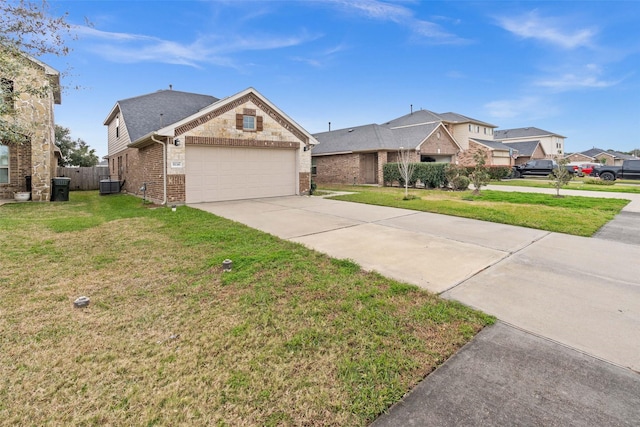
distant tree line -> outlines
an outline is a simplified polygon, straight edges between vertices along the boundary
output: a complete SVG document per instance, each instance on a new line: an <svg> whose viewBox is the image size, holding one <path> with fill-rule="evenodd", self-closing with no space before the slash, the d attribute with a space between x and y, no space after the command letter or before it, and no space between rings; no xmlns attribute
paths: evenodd
<svg viewBox="0 0 640 427"><path fill-rule="evenodd" d="M55 143L60 149L62 153L62 157L59 162L59 166L71 166L88 167L97 166L99 159L95 153L95 149L91 149L86 142L79 138L75 140L71 138L69 129L55 124Z"/></svg>

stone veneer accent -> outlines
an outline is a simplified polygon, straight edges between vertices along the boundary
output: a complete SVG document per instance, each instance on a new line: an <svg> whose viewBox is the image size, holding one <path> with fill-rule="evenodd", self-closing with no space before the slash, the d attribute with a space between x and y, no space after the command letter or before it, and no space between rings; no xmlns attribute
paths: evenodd
<svg viewBox="0 0 640 427"><path fill-rule="evenodd" d="M15 87L21 94L15 105L19 119L24 123L28 124L31 130L28 136L29 141L24 144L30 144L29 149L10 143L10 184L0 184L0 194L5 197L13 198L13 191L26 191L26 185L25 176L31 175L32 195L32 201L49 201L51 194L51 180L55 175L57 167L57 159L55 155L54 112L54 99L53 88L44 97L29 94L23 87L29 85L33 87L51 87L50 82L43 67L31 61L24 61L27 66L24 74L14 83ZM16 155L20 159L13 159Z"/></svg>
<svg viewBox="0 0 640 427"><path fill-rule="evenodd" d="M223 114L250 102L257 106L262 111L267 114L280 125L298 138L302 142L306 145L309 142L308 137L301 132L291 123L265 103L253 93L250 93L241 97L234 101L201 116L183 125L176 128L174 136L181 135Z"/></svg>

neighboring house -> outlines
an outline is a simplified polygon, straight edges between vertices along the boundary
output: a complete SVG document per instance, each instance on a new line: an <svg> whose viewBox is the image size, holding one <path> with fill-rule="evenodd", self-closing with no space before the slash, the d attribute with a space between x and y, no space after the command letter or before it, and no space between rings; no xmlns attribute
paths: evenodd
<svg viewBox="0 0 640 427"><path fill-rule="evenodd" d="M524 164L530 160L541 159L546 158L546 154L539 140L532 141L528 141L505 143L505 145L513 149L512 155L514 156L516 165Z"/></svg>
<svg viewBox="0 0 640 427"><path fill-rule="evenodd" d="M14 91L20 95L14 103L10 93L3 93L1 102L13 102L12 108L16 110L16 119L24 124L29 130L22 143L0 141L0 199L14 198L14 192L31 191L32 201L49 201L51 197L51 181L55 175L61 152L55 144L54 121L54 104L61 104L60 73L46 64L34 58L25 55L18 60L25 60L25 66L18 76L2 75L2 87L7 91Z"/></svg>
<svg viewBox="0 0 640 427"><path fill-rule="evenodd" d="M547 158L553 158L564 154L564 141L567 137L534 127L526 127L520 128L501 130L496 130L494 134L494 140L506 143L525 142L538 141L546 154Z"/></svg>
<svg viewBox="0 0 640 427"><path fill-rule="evenodd" d="M380 125L373 124L313 134L318 141L312 153L314 179L318 183L377 184L383 183L383 164L398 161L398 150L401 148L411 150L411 160L415 162L447 162L469 165L473 165L473 153L478 150L488 153L487 165L509 164L509 148L501 144L494 145L492 139L493 131L496 126L474 119L454 113L439 114L426 110L419 110Z"/></svg>
<svg viewBox="0 0 640 427"><path fill-rule="evenodd" d="M108 129L108 159L111 178L120 181L124 191L144 196L158 203L192 203L303 194L309 192L311 181L310 147L317 142L309 133L252 87L222 100L206 95L167 90L118 101L104 121Z"/></svg>
<svg viewBox="0 0 640 427"><path fill-rule="evenodd" d="M601 163L612 166L621 166L624 160L637 159L637 157L612 150L604 150L594 147L594 148L578 153L573 153L567 156L568 162L588 162Z"/></svg>

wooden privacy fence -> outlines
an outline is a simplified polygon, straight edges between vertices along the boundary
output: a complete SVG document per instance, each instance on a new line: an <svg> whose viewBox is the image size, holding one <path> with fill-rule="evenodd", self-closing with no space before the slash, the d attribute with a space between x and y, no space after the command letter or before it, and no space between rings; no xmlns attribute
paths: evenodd
<svg viewBox="0 0 640 427"><path fill-rule="evenodd" d="M97 166L93 167L57 167L57 176L62 177L67 177L71 179L70 184L70 190L98 190L100 186L100 179L109 179L109 170L108 166Z"/></svg>

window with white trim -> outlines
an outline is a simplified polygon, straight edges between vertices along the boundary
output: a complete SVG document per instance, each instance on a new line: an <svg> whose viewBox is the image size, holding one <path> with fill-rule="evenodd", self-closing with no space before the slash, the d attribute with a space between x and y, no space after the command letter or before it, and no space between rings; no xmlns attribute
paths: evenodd
<svg viewBox="0 0 640 427"><path fill-rule="evenodd" d="M243 130L256 130L256 118L255 116L247 115L243 115Z"/></svg>
<svg viewBox="0 0 640 427"><path fill-rule="evenodd" d="M0 184L4 184L9 183L9 147L4 145L0 145Z"/></svg>

